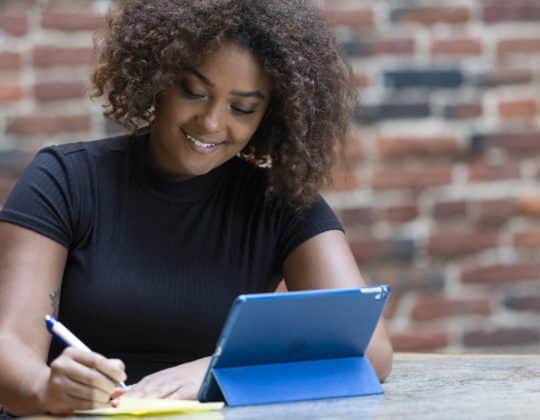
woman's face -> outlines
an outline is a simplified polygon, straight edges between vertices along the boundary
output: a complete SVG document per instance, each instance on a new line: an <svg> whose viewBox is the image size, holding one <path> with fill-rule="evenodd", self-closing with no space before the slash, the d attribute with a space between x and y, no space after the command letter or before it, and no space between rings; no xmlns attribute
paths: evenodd
<svg viewBox="0 0 540 420"><path fill-rule="evenodd" d="M192 67L184 69L179 76L179 83L161 94L156 109L156 117L151 127L150 142L152 156L159 169L170 175L185 178L205 174L233 157L245 147L256 130L267 108L270 97L270 83L257 58L252 52L232 42L226 42L216 51L206 56L198 63L194 63Z"/></svg>

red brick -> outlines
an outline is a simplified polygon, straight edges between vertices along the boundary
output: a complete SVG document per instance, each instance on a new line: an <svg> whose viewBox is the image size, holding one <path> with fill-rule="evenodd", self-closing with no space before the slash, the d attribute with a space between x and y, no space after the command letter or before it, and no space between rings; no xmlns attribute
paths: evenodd
<svg viewBox="0 0 540 420"><path fill-rule="evenodd" d="M39 82L34 87L34 92L35 98L39 101L50 101L74 98L78 98L85 97L87 88L86 84L81 82L69 82L56 81L52 82Z"/></svg>
<svg viewBox="0 0 540 420"><path fill-rule="evenodd" d="M437 39L432 42L431 51L432 55L440 56L441 55L464 56L478 55L482 54L483 50L482 42L479 38L461 37L460 38L442 39Z"/></svg>
<svg viewBox="0 0 540 420"><path fill-rule="evenodd" d="M412 352L433 351L442 349L449 345L449 337L447 332L436 330L428 330L418 331L403 332L395 332L391 334L391 340L394 350L398 352Z"/></svg>
<svg viewBox="0 0 540 420"><path fill-rule="evenodd" d="M420 7L418 8L414 8L404 11L399 11L399 13L395 14L393 20L400 22L410 22L419 23L425 25L433 25L437 23L460 24L468 22L471 16L471 13L469 9L465 7Z"/></svg>
<svg viewBox="0 0 540 420"><path fill-rule="evenodd" d="M346 160L350 165L354 165L364 158L364 153L365 155L364 149L361 138L358 134L352 133L346 137L345 150Z"/></svg>
<svg viewBox="0 0 540 420"><path fill-rule="evenodd" d="M540 216L540 196L533 196L529 196L521 197L518 201L518 207L521 213L531 216Z"/></svg>
<svg viewBox="0 0 540 420"><path fill-rule="evenodd" d="M64 31L95 30L104 26L105 22L104 16L81 12L53 12L49 11L42 14L42 26L47 29L54 29Z"/></svg>
<svg viewBox="0 0 540 420"><path fill-rule="evenodd" d="M449 201L439 202L434 205L433 212L433 217L438 221L452 219L461 219L467 216L467 202L460 200L457 201Z"/></svg>
<svg viewBox="0 0 540 420"><path fill-rule="evenodd" d="M506 328L498 328L491 330L472 330L463 334L463 345L470 347L485 347L511 345L519 345L536 343L540 342L540 330L535 327L510 327Z"/></svg>
<svg viewBox="0 0 540 420"><path fill-rule="evenodd" d="M491 164L483 160L479 160L468 165L468 180L471 182L485 182L501 180L519 179L521 175L519 162L505 162L501 164Z"/></svg>
<svg viewBox="0 0 540 420"><path fill-rule="evenodd" d="M323 10L323 13L329 24L333 26L347 26L369 28L373 27L374 23L374 10L367 8L365 9L354 9L350 10L330 9Z"/></svg>
<svg viewBox="0 0 540 420"><path fill-rule="evenodd" d="M34 135L57 134L67 132L77 132L89 130L91 123L91 119L89 115L66 116L52 116L31 115L17 117L8 123L7 130L8 134L23 135Z"/></svg>
<svg viewBox="0 0 540 420"><path fill-rule="evenodd" d="M482 225L488 225L501 228L500 227L503 223L508 221L517 214L518 207L515 199L511 198L506 199L496 199L479 201L474 204L474 212L476 219L476 223Z"/></svg>
<svg viewBox="0 0 540 420"><path fill-rule="evenodd" d="M360 89L369 86L370 83L369 79L367 75L355 72L352 76L352 83L353 87Z"/></svg>
<svg viewBox="0 0 540 420"><path fill-rule="evenodd" d="M497 45L497 53L503 57L507 55L519 53L524 54L535 54L540 53L540 37L535 37L533 38L517 38L502 40L499 41Z"/></svg>
<svg viewBox="0 0 540 420"><path fill-rule="evenodd" d="M488 1L484 0L483 17L485 22L490 23L495 23L507 21L511 22L520 21L536 21L540 20L540 4L534 0L514 0L507 2L499 0L492 0Z"/></svg>
<svg viewBox="0 0 540 420"><path fill-rule="evenodd" d="M471 284L498 285L506 283L511 283L530 280L536 280L540 279L540 265L534 263L522 262L515 262L517 263L497 264L466 270L461 273L461 281L466 284Z"/></svg>
<svg viewBox="0 0 540 420"><path fill-rule="evenodd" d="M452 179L452 166L443 165L434 166L396 167L376 169L373 177L372 184L373 188L378 190L399 189L415 189L415 190L438 186L447 185L451 183Z"/></svg>
<svg viewBox="0 0 540 420"><path fill-rule="evenodd" d="M25 35L28 31L28 20L26 16L22 14L0 14L0 30L10 35L15 36L21 36Z"/></svg>
<svg viewBox="0 0 540 420"><path fill-rule="evenodd" d="M482 116L483 112L483 108L482 104L478 102L474 102L468 103L463 102L449 105L445 107L444 113L446 118L461 119L476 118Z"/></svg>
<svg viewBox="0 0 540 420"><path fill-rule="evenodd" d="M343 209L340 213L341 219L346 226L367 225L371 225L374 221L374 213L373 208L369 207L358 207L360 208L348 209Z"/></svg>
<svg viewBox="0 0 540 420"><path fill-rule="evenodd" d="M394 39L389 38L376 41L373 46L373 53L380 55L413 55L415 46L414 40L410 38L396 38Z"/></svg>
<svg viewBox="0 0 540 420"><path fill-rule="evenodd" d="M504 85L522 84L531 83L533 80L533 74L531 70L527 69L500 69L498 70L493 70L487 74L485 82L486 86L494 87Z"/></svg>
<svg viewBox="0 0 540 420"><path fill-rule="evenodd" d="M16 181L15 179L7 177L3 177L1 178L0 179L0 209L3 204L9 193L14 185Z"/></svg>
<svg viewBox="0 0 540 420"><path fill-rule="evenodd" d="M21 68L21 64L22 62L20 54L13 52L0 52L0 71L7 70L17 70Z"/></svg>
<svg viewBox="0 0 540 420"><path fill-rule="evenodd" d="M491 314L492 310L490 301L484 298L472 299L466 299L450 298L443 295L423 295L418 298L413 308L411 318L417 321L425 321L455 316L468 315L479 315L486 316Z"/></svg>
<svg viewBox="0 0 540 420"><path fill-rule="evenodd" d="M489 231L441 231L429 236L426 246L428 254L438 257L444 257L448 258L470 254L486 249L498 246L499 236L497 232Z"/></svg>
<svg viewBox="0 0 540 420"><path fill-rule="evenodd" d="M408 222L417 218L418 216L418 207L415 205L400 204L402 205L397 205L389 206L383 209L383 213L382 218L386 221L392 223L403 223Z"/></svg>
<svg viewBox="0 0 540 420"><path fill-rule="evenodd" d="M372 239L366 239L360 240L354 239L350 239L349 243L354 256L358 263L366 262L384 258L389 255L391 245L390 241L371 238Z"/></svg>
<svg viewBox="0 0 540 420"><path fill-rule="evenodd" d="M534 118L538 113L538 106L535 99L524 99L518 100L504 101L500 102L498 108L500 116L504 118Z"/></svg>
<svg viewBox="0 0 540 420"><path fill-rule="evenodd" d="M540 230L538 229L531 228L526 231L514 232L512 240L514 247L519 248L532 249L536 249L540 248Z"/></svg>
<svg viewBox="0 0 540 420"><path fill-rule="evenodd" d="M396 314L399 302L399 299L395 293L391 293L390 297L385 306L383 314L384 319L392 319L395 315Z"/></svg>
<svg viewBox="0 0 540 420"><path fill-rule="evenodd" d="M506 133L493 134L486 136L486 140L489 146L499 147L514 152L528 153L535 152L540 152L540 132L510 132Z"/></svg>
<svg viewBox="0 0 540 420"><path fill-rule="evenodd" d="M23 91L21 86L15 85L6 85L0 84L0 104L4 103L17 101L23 98Z"/></svg>
<svg viewBox="0 0 540 420"><path fill-rule="evenodd" d="M356 174L352 169L346 170L335 168L332 171L332 184L323 186L323 190L340 191L346 191L355 190L359 188L359 182Z"/></svg>
<svg viewBox="0 0 540 420"><path fill-rule="evenodd" d="M33 56L33 61L35 66L40 67L66 66L83 65L90 65L94 63L96 58L94 49L90 47L64 47L44 46L34 47Z"/></svg>
<svg viewBox="0 0 540 420"><path fill-rule="evenodd" d="M452 157L456 155L459 149L457 139L449 137L430 138L395 137L397 138L382 138L378 139L377 144L378 150L380 155L385 158L400 157L408 157L412 155L431 156L447 156Z"/></svg>

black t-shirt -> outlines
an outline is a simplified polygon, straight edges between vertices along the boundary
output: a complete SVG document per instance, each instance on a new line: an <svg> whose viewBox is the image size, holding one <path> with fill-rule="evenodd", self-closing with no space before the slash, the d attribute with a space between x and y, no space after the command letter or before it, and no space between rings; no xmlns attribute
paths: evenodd
<svg viewBox="0 0 540 420"><path fill-rule="evenodd" d="M204 175L181 181L167 179L153 170L148 151L148 134L135 137L125 136L102 140L49 147L41 150L14 187L0 214L0 220L17 224L51 238L70 250L63 277L58 318L93 350L110 357L119 357L127 364L128 383L133 383L150 373L200 357L211 355L232 301L239 294L273 291L282 277L282 264L287 255L302 242L323 231L342 228L332 211L321 197L309 210L299 213L286 206L264 203L267 170L255 167L239 158L234 158ZM49 354L49 361L55 358L62 349L53 341Z"/></svg>

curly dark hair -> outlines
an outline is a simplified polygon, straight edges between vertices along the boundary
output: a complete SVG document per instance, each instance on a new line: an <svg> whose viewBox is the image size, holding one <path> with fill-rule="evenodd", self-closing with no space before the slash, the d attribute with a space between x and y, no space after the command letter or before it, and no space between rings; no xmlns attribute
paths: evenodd
<svg viewBox="0 0 540 420"><path fill-rule="evenodd" d="M105 115L135 133L150 128L157 95L177 81L178 71L219 46L220 41L233 40L252 50L261 61L272 85L272 96L267 114L260 124L249 143L246 154L259 162L267 155L271 159L266 197L280 199L299 209L313 203L322 184L331 180L329 173L339 147L343 151L351 107L354 102L354 91L351 87L349 68L340 56L333 34L316 8L303 0L128 0L121 2L118 12L108 14L106 27L101 37L96 38L100 52L97 66L92 76L92 97L106 96Z"/></svg>

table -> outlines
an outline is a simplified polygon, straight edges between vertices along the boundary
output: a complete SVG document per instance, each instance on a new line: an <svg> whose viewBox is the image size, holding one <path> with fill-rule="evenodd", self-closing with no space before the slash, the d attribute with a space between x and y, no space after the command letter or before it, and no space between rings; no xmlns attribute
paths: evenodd
<svg viewBox="0 0 540 420"><path fill-rule="evenodd" d="M540 355L493 355L411 354L395 353L392 375L383 386L385 394L381 396L370 396L231 408L226 408L219 412L182 416L160 416L160 420L229 420L262 419L274 420L281 419L293 420L322 419L332 420L351 419L416 419L453 420L470 419L540 419ZM53 418L38 415L35 420Z"/></svg>
<svg viewBox="0 0 540 420"><path fill-rule="evenodd" d="M470 418L479 419L540 419L540 355L490 355L404 354L396 353L394 359L393 371L384 386L385 395L379 397L375 396L347 398L250 407L228 408L221 411L225 420L253 419L288 419L292 420L311 419L416 419L458 420Z"/></svg>

